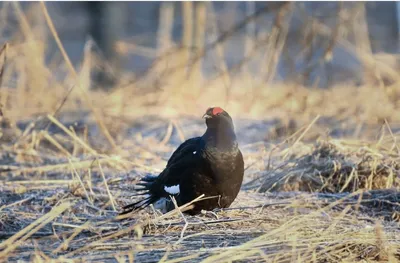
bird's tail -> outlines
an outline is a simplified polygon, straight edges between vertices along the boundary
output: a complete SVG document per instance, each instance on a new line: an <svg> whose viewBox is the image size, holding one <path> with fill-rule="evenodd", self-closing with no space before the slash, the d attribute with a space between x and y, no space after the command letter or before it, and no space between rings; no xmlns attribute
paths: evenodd
<svg viewBox="0 0 400 263"><path fill-rule="evenodd" d="M157 198L151 193L151 189L157 177L152 175L148 175L141 179L141 181L136 185L140 187L135 189L137 193L132 196L146 196L146 197L136 202L123 207L123 212L120 213L120 215L123 215L131 212L141 210L147 207L151 204L157 201Z"/></svg>

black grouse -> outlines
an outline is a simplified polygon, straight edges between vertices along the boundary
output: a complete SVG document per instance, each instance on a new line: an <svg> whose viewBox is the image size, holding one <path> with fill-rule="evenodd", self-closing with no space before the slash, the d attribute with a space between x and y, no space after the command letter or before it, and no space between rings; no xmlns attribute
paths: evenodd
<svg viewBox="0 0 400 263"><path fill-rule="evenodd" d="M165 169L157 176L145 176L138 185L142 187L139 191L139 195L146 196L142 200L124 207L123 214L142 209L152 204L165 213L175 208L170 196L174 196L179 206L183 205L204 194L206 199L193 203L194 207L190 210L185 212L192 214L196 214L204 210L211 210L215 208L225 208L229 207L236 197L240 189L242 183L244 172L244 165L242 153L239 149L232 120L229 114L220 107L214 107L208 109L203 117L206 121L207 129L203 136L189 139L180 145L168 161Z"/></svg>

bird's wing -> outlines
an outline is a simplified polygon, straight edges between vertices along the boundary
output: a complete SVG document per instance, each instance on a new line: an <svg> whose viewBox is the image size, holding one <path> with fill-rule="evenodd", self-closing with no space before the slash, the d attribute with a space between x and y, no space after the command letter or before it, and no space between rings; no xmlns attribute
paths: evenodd
<svg viewBox="0 0 400 263"><path fill-rule="evenodd" d="M148 176L142 179L142 181L138 185L142 187L140 195L146 195L147 197L135 203L125 206L123 214L136 210L142 209L155 202L161 198L168 197L171 195L178 195L180 192L180 187L181 179L189 174L191 169L194 169L201 159L201 152L205 146L203 139L200 137L196 137L188 140L183 143L177 148L168 161L165 169L156 177L152 176Z"/></svg>
<svg viewBox="0 0 400 263"><path fill-rule="evenodd" d="M164 170L158 177L160 184L164 186L172 186L179 185L182 177L188 169L195 167L196 163L200 161L201 156L201 152L204 147L204 143L201 137L197 137L188 140L181 144L175 151L170 158Z"/></svg>
<svg viewBox="0 0 400 263"><path fill-rule="evenodd" d="M167 163L167 168L172 165L176 162L180 162L182 158L193 155L204 147L204 143L202 137L196 137L187 140L183 143L175 150L170 158Z"/></svg>

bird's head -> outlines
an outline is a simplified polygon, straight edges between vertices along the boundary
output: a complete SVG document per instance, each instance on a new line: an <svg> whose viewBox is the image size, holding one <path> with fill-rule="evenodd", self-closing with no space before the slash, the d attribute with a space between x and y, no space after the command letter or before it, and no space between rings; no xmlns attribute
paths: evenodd
<svg viewBox="0 0 400 263"><path fill-rule="evenodd" d="M228 113L221 108L219 107L209 107L203 117L204 119L205 117L207 127L210 128L217 128L221 127L221 125L225 127L229 127L233 129L233 123L232 119Z"/></svg>

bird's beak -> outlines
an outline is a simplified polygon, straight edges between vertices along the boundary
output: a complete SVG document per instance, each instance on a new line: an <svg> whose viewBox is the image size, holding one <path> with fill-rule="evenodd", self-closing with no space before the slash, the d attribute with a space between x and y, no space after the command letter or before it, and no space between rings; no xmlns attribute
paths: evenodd
<svg viewBox="0 0 400 263"><path fill-rule="evenodd" d="M203 118L206 119L212 118L212 116L211 116L206 113L206 114L203 115Z"/></svg>

